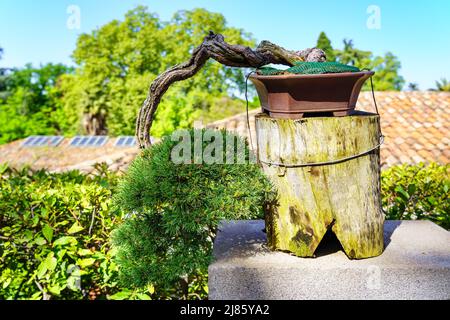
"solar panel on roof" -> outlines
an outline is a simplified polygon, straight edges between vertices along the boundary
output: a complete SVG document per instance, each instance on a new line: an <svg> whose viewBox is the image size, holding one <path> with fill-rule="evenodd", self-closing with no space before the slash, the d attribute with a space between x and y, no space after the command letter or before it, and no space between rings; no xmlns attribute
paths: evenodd
<svg viewBox="0 0 450 320"><path fill-rule="evenodd" d="M29 137L23 142L22 146L31 146L34 142L36 138L35 136L31 136Z"/></svg>
<svg viewBox="0 0 450 320"><path fill-rule="evenodd" d="M133 136L122 136L118 137L115 143L115 146L118 147L132 147L137 145L136 140L137 139Z"/></svg>
<svg viewBox="0 0 450 320"><path fill-rule="evenodd" d="M105 144L108 138L109 137L103 136L99 136L97 139L96 143L95 141L95 146L101 146Z"/></svg>
<svg viewBox="0 0 450 320"><path fill-rule="evenodd" d="M89 140L91 138L89 137L82 137L80 142L79 145L80 146L85 146Z"/></svg>
<svg viewBox="0 0 450 320"><path fill-rule="evenodd" d="M41 136L38 136L35 141L34 141L32 145L34 146L38 146L42 145L45 141L45 137Z"/></svg>
<svg viewBox="0 0 450 320"><path fill-rule="evenodd" d="M131 136L130 138L129 136L126 142L126 144L132 146L136 145L136 140L134 136Z"/></svg>
<svg viewBox="0 0 450 320"><path fill-rule="evenodd" d="M75 136L77 137L74 137L70 143L71 146L77 146L79 143L81 139L79 136Z"/></svg>
<svg viewBox="0 0 450 320"><path fill-rule="evenodd" d="M51 146L55 146L53 147L57 146L63 141L64 137L62 136L51 136L53 137L49 137L49 140L48 145Z"/></svg>
<svg viewBox="0 0 450 320"><path fill-rule="evenodd" d="M127 137L122 136L120 137L116 140L115 146L122 146L126 138Z"/></svg>
<svg viewBox="0 0 450 320"><path fill-rule="evenodd" d="M93 136L89 138L86 143L87 146L95 146L96 144L96 140L97 142L98 138L97 136Z"/></svg>
<svg viewBox="0 0 450 320"><path fill-rule="evenodd" d="M105 144L108 138L107 136L75 136L70 143L70 146L79 147L99 147Z"/></svg>
<svg viewBox="0 0 450 320"><path fill-rule="evenodd" d="M22 145L22 146L27 147L51 146L55 147L55 146L59 145L64 138L65 137L59 136L31 136L26 139Z"/></svg>

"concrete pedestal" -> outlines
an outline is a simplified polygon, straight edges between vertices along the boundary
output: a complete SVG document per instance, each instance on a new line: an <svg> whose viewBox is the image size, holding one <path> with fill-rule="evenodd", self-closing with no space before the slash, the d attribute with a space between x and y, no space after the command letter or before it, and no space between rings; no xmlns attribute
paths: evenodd
<svg viewBox="0 0 450 320"><path fill-rule="evenodd" d="M299 258L283 252L273 252L266 247L266 235L263 231L264 221L234 221L222 223L214 245L215 261L209 266L209 299L231 299L235 300L254 299L450 299L450 232L428 221L386 221L384 229L385 252L378 257L361 260L350 260L345 254L336 239L331 237L319 246L315 258Z"/></svg>

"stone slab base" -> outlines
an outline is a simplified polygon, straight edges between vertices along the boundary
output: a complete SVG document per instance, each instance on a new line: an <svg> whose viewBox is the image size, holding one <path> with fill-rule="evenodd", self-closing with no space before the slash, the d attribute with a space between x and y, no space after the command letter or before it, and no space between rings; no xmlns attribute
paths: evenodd
<svg viewBox="0 0 450 320"><path fill-rule="evenodd" d="M220 299L242 300L251 299L410 299L450 299L450 232L428 221L386 221L384 229L385 250L381 256L362 260L349 260L335 238L329 237L320 245L315 258L301 258L282 252L273 252L267 248L263 220L241 221L222 222L214 246L215 261L209 266L209 299L215 300Z"/></svg>

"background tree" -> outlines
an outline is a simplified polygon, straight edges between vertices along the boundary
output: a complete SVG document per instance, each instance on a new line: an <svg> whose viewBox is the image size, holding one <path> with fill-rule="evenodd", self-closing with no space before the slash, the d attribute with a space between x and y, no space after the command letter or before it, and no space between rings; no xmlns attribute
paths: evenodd
<svg viewBox="0 0 450 320"><path fill-rule="evenodd" d="M60 93L57 88L57 86L60 76L71 71L71 69L61 64L50 64L52 63L36 68L29 64L24 69L13 69L4 76L6 80L0 81L2 87L4 99L0 103L0 143L3 143L25 137L29 135L44 134L55 134L61 132L59 124L58 114Z"/></svg>
<svg viewBox="0 0 450 320"><path fill-rule="evenodd" d="M344 39L343 44L344 46L342 50L332 48L331 42L324 32L321 32L317 41L317 47L325 51L327 57L327 61L337 61L341 63L355 66L359 68L367 68L376 72L373 79L375 90L382 91L397 91L401 90L405 82L403 77L399 73L401 65L397 57L390 52L388 52L383 56L374 56L372 52L358 49L356 49L352 40ZM363 90L370 90L370 82L366 82L364 85Z"/></svg>
<svg viewBox="0 0 450 320"><path fill-rule="evenodd" d="M8 95L7 88L8 73L8 69L6 68L0 68L0 104L4 103ZM0 47L0 60L2 59L3 51L4 53L3 48Z"/></svg>
<svg viewBox="0 0 450 320"><path fill-rule="evenodd" d="M364 51L356 48L354 46L353 40L344 39L343 42L344 46L342 50L336 50L336 57L339 62L345 64L356 66L360 68L368 67L371 63L373 57L372 52L368 51Z"/></svg>
<svg viewBox="0 0 450 320"><path fill-rule="evenodd" d="M360 50L355 48L352 40L348 40L344 39L344 46L343 50L336 50L336 57L338 62L355 66L361 69L366 68L375 71L375 75L373 77L374 88L378 91L400 91L404 85L405 79L398 73L401 67L401 63L395 55L390 52L385 53L384 57L378 56L374 56L372 52ZM364 85L363 90L370 90L370 82L366 82Z"/></svg>
<svg viewBox="0 0 450 320"><path fill-rule="evenodd" d="M230 42L250 46L254 44L254 40L246 33L240 29L228 27L224 18L221 14L209 12L203 9L177 12L170 21L164 22L141 6L126 13L124 21L115 20L88 34L84 34L79 37L73 57L78 67L75 74L63 77L61 87L63 93L62 106L64 113L77 120L64 129L69 132L79 131L78 123L82 122L82 132L89 134L107 133L111 135L126 134L133 135L138 107L146 97L148 86L156 76L172 66L188 59L194 45L201 42L205 34L205 30L211 30L225 35ZM245 71L234 68L227 68L211 61L207 63L199 76L174 86L165 96L160 106L152 133L158 136L171 132L176 128L185 128L190 126L195 119L208 112L215 103L222 101L225 97L242 92L244 81L243 75Z"/></svg>
<svg viewBox="0 0 450 320"><path fill-rule="evenodd" d="M430 90L435 91L439 91L450 92L450 82L445 78L441 78L441 80L437 81L436 82L435 80L436 88Z"/></svg>
<svg viewBox="0 0 450 320"><path fill-rule="evenodd" d="M330 39L326 36L325 32L322 31L319 36L318 40L317 41L316 47L323 50L326 53L327 61L335 61L336 57L335 52L331 44L331 43Z"/></svg>
<svg viewBox="0 0 450 320"><path fill-rule="evenodd" d="M418 91L419 89L419 85L416 83L410 82L412 83L408 83L408 90L411 91Z"/></svg>

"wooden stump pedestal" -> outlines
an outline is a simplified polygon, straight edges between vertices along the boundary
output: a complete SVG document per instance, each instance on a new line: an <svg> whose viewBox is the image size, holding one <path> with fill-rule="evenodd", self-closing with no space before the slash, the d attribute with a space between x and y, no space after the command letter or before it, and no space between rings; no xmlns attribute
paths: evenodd
<svg viewBox="0 0 450 320"><path fill-rule="evenodd" d="M379 115L357 111L354 115L343 117L312 117L295 120L271 118L265 114L256 115L256 126L258 150L258 158L264 170L278 190L278 202L266 209L266 228L269 246L273 249L287 251L302 257L311 257L329 228L334 232L348 257L358 259L372 257L382 254L383 248L383 230L384 216L381 209L379 147L367 153L379 144L380 128Z"/></svg>

